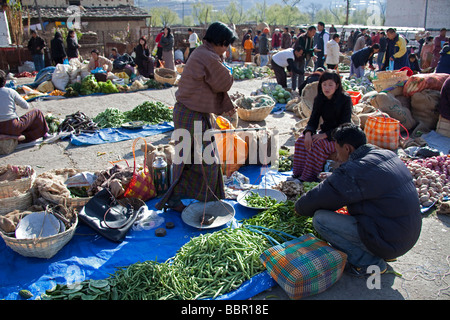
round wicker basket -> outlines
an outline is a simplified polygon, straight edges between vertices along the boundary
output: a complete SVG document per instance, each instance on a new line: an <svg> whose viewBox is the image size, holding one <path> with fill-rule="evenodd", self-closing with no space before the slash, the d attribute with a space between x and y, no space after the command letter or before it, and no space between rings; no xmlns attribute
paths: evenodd
<svg viewBox="0 0 450 320"><path fill-rule="evenodd" d="M167 83L171 85L174 85L177 79L177 74L175 71L165 68L156 68L154 72L154 76L155 80L163 84Z"/></svg>
<svg viewBox="0 0 450 320"><path fill-rule="evenodd" d="M72 238L75 232L78 222L78 216L74 214L75 220L68 229L53 236L33 239L18 239L7 235L0 229L0 235L3 239L8 247L23 256L27 257L44 258L48 259L52 257L62 249Z"/></svg>
<svg viewBox="0 0 450 320"><path fill-rule="evenodd" d="M16 179L11 181L4 181L0 182L0 199L8 198L12 197L18 193L23 193L29 190L32 186L33 182L36 177L36 172L32 168L28 176L20 179Z"/></svg>
<svg viewBox="0 0 450 320"><path fill-rule="evenodd" d="M33 199L32 194L30 190L27 190L26 192L19 195L14 196L0 199L0 215L2 215L10 212L16 210L24 210L31 206L33 201Z"/></svg>
<svg viewBox="0 0 450 320"><path fill-rule="evenodd" d="M0 140L0 155L7 155L13 152L17 146L18 144L18 140L16 139L3 139L5 140Z"/></svg>
<svg viewBox="0 0 450 320"><path fill-rule="evenodd" d="M248 109L240 107L242 99L246 99L243 97L236 100L235 104L238 106L237 111L239 118L245 121L255 121L257 122L262 121L270 114L273 109L275 105L275 100L274 102L267 106L255 108ZM260 96L258 97L262 97L264 96Z"/></svg>

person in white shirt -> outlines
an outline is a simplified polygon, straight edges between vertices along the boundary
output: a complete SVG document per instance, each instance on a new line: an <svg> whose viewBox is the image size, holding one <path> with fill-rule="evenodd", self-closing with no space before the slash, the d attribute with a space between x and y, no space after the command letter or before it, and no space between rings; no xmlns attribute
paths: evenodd
<svg viewBox="0 0 450 320"><path fill-rule="evenodd" d="M198 40L198 35L190 28L188 29L189 35L189 54L187 59L188 61L189 57L197 46Z"/></svg>
<svg viewBox="0 0 450 320"><path fill-rule="evenodd" d="M304 65L304 55L303 57L304 48L298 45L295 49L291 48L280 51L273 55L271 63L272 68L274 71L276 79L278 84L285 88L287 87L287 75L285 69L287 68L290 73L296 73L300 75L304 75L305 70Z"/></svg>
<svg viewBox="0 0 450 320"><path fill-rule="evenodd" d="M340 37L338 33L334 34L333 35L331 40L327 42L326 46L327 50L326 62L328 70L329 69L337 69L339 63L340 49L339 45Z"/></svg>
<svg viewBox="0 0 450 320"><path fill-rule="evenodd" d="M48 137L47 133L49 129L43 113L39 109L34 109L19 117L16 112L16 104L23 109L29 109L30 107L26 100L23 99L16 90L4 87L6 83L6 73L2 70L0 70L0 135L16 136L20 142L30 142L42 137Z"/></svg>

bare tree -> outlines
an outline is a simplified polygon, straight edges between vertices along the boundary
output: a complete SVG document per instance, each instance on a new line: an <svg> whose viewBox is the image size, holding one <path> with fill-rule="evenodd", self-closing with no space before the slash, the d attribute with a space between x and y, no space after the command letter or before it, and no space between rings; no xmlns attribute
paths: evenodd
<svg viewBox="0 0 450 320"><path fill-rule="evenodd" d="M303 0L282 0L283 3L288 6L292 7L292 8L299 5L302 1Z"/></svg>
<svg viewBox="0 0 450 320"><path fill-rule="evenodd" d="M306 11L307 13L310 17L310 22L313 23L315 22L316 18L316 16L317 12L321 10L322 6L322 4L316 3L311 3L306 7Z"/></svg>

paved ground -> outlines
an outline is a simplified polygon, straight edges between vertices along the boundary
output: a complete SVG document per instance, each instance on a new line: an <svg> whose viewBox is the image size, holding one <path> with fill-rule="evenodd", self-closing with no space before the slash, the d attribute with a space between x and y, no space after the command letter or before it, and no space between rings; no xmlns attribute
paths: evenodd
<svg viewBox="0 0 450 320"><path fill-rule="evenodd" d="M344 299L365 300L450 300L450 216L435 215L435 213L424 216L421 237L414 248L396 261L389 263L389 273L381 276L380 289L369 289L365 279L358 279L345 275L332 287L323 293L306 299L315 300L340 300ZM0 164L32 165L38 174L52 169L63 168L75 168L85 170L100 170L109 166L109 161L124 159L132 160L132 141L126 141L109 144L81 147L72 146L65 140L54 143L17 151L7 156L0 156ZM57 101L37 101L30 103L33 107L41 109L45 113L50 112L62 118L77 111L85 112L89 116L93 117L108 107L115 107L122 110L129 110L141 103L148 100L160 101L170 105L174 104L176 87L170 89L146 91L132 93L74 98ZM280 133L280 144L293 148L294 142L290 129L298 119L291 113L286 112L279 115L271 115L260 125L266 125L270 128L277 128ZM253 300L285 300L289 298L280 287L276 287L255 296ZM231 91L247 94L261 86L262 80L248 80L235 83ZM171 133L149 137L147 141L155 143L167 143ZM140 160L143 156L140 149L137 153ZM246 122L241 122L241 126L246 126ZM402 275L397 277L392 271ZM21 115L23 110L18 110Z"/></svg>

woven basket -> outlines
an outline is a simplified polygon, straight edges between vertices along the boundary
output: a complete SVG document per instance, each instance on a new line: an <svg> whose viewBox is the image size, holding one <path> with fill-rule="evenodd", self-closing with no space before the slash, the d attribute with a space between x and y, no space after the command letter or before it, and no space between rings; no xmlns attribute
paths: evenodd
<svg viewBox="0 0 450 320"><path fill-rule="evenodd" d="M180 64L176 66L177 72L180 74L182 74L184 70L185 64Z"/></svg>
<svg viewBox="0 0 450 320"><path fill-rule="evenodd" d="M19 195L14 196L6 198L0 199L0 215L2 215L10 212L16 210L24 210L28 208L32 205L33 199L32 195L30 190L27 190L26 192Z"/></svg>
<svg viewBox="0 0 450 320"><path fill-rule="evenodd" d="M31 169L30 175L27 177L10 181L4 181L0 182L0 199L14 197L15 194L19 193L23 193L29 190L32 186L33 182L36 177L36 173L34 169Z"/></svg>
<svg viewBox="0 0 450 320"><path fill-rule="evenodd" d="M242 99L245 99L245 97L236 100L235 104L238 106L237 111L239 118L245 121L262 121L270 114L273 109L275 105L275 101L270 105L263 107L261 107L249 109L242 108L240 107ZM258 97L262 97L264 96L260 96Z"/></svg>
<svg viewBox="0 0 450 320"><path fill-rule="evenodd" d="M386 71L377 73L377 77L379 78L372 81L375 89L378 92L382 91L387 88L391 87L400 82L405 81L408 79L407 72L406 70L402 71L397 71L393 70L395 71Z"/></svg>
<svg viewBox="0 0 450 320"><path fill-rule="evenodd" d="M0 155L7 155L13 152L17 146L18 144L18 140L16 139L2 139L4 140L0 140Z"/></svg>
<svg viewBox="0 0 450 320"><path fill-rule="evenodd" d="M44 258L48 259L52 257L62 249L72 238L75 232L78 222L78 218L75 214L75 220L72 224L69 229L61 233L48 237L33 239L18 239L14 237L10 237L0 230L0 235L3 239L8 247L23 256L27 257Z"/></svg>
<svg viewBox="0 0 450 320"><path fill-rule="evenodd" d="M68 208L74 209L83 207L88 201L92 199L92 197L82 197L76 198L68 197L56 196L42 192L40 192L40 196L41 196L46 200L56 204L62 205ZM58 176L57 171L58 170L51 170L48 172ZM84 171L80 169L75 169L75 174L80 173ZM69 177L73 176L69 174L68 177Z"/></svg>
<svg viewBox="0 0 450 320"><path fill-rule="evenodd" d="M171 85L174 85L177 79L177 74L175 71L165 68L156 68L154 72L154 77L156 81L163 84L167 83Z"/></svg>

